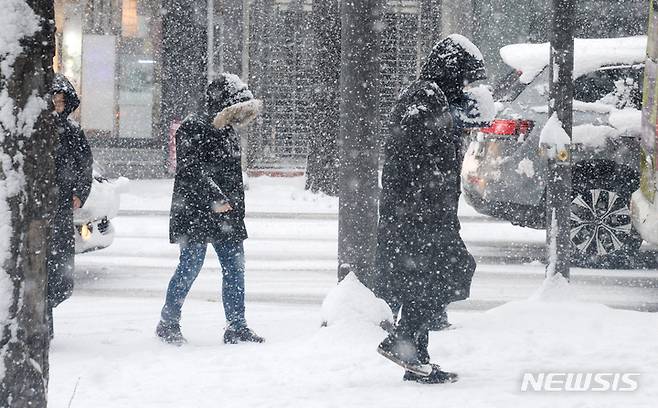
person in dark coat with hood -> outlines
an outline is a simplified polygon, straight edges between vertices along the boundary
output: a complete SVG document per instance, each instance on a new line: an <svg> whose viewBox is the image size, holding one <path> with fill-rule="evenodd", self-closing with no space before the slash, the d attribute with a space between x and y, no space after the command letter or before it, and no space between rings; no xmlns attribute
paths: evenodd
<svg viewBox="0 0 658 408"><path fill-rule="evenodd" d="M459 234L460 226L457 214L460 186L461 154L451 112L453 106L463 103L465 85L486 78L482 56L476 46L463 36L452 35L436 43L422 68L419 78L401 93L391 113L390 133L385 144L385 159L383 168L377 243L376 267L380 274L379 284L375 291L391 305L401 308L399 321L390 334L378 347L379 353L406 369L403 379L427 383L438 383L456 381L456 374L443 372L438 365L430 364L430 357L427 349L429 329L448 303L468 298L476 263L466 248Z"/></svg>
<svg viewBox="0 0 658 408"><path fill-rule="evenodd" d="M184 300L203 265L208 244L212 245L219 259L223 274L222 295L227 324L223 339L225 343L252 342L264 342L262 338L249 329L245 318L244 285L244 254L243 241L248 237L244 221L245 212L244 191L241 162L240 139L235 127L245 125L256 117L262 105L260 101L255 99L245 84L236 75L222 74L207 86L205 111L188 115L176 132L176 171L170 215L170 242L180 245L180 262L169 283L160 321L156 329L157 336L167 343L180 345L186 342L180 328L181 311Z"/></svg>
<svg viewBox="0 0 658 408"><path fill-rule="evenodd" d="M73 277L75 248L73 214L74 209L82 207L91 191L93 158L92 153L82 129L70 116L81 104L74 88L63 74L55 74L51 89L53 97L54 113L58 138L55 154L55 184L56 188L54 212L47 256L48 283L47 298L48 312L51 328L51 337L53 333L52 309L71 296L74 284Z"/></svg>

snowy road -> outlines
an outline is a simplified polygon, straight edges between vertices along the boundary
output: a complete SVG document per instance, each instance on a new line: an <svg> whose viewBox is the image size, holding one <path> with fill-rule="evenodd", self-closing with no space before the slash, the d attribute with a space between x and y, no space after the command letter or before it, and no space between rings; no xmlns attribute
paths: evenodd
<svg viewBox="0 0 658 408"><path fill-rule="evenodd" d="M327 292L335 285L337 237L337 220L334 214L272 214L260 212L247 215L247 225L250 235L245 245L247 260L247 296L249 301L288 303L320 304ZM127 211L114 220L117 236L111 248L77 256L77 282L76 293L90 295L161 298L168 280L177 263L178 248L168 243L166 213L161 211ZM511 300L526 299L540 285L544 276L544 232L517 227L483 217L468 215L462 217L462 235L478 262L471 299L453 305L454 309L467 310L489 309ZM654 270L595 270L573 269L573 282L580 300L600 302L615 307L646 311L658 311L658 272ZM190 294L192 298L214 301L218 300L219 266L213 254L209 254L206 264Z"/></svg>

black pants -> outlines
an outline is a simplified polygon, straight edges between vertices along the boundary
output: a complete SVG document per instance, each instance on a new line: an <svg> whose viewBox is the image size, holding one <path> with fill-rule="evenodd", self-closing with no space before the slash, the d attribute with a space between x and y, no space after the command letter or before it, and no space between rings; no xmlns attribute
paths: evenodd
<svg viewBox="0 0 658 408"><path fill-rule="evenodd" d="M402 305L401 316L396 331L397 335L412 341L416 347L417 356L419 361L423 364L429 364L430 358L428 350L429 330L435 317L433 308L420 302L407 302Z"/></svg>
<svg viewBox="0 0 658 408"><path fill-rule="evenodd" d="M72 213L66 213L58 212L55 215L48 245L47 262L48 279L47 286L47 297L48 305L51 309L55 307L71 296L74 284L74 265L75 247L73 219Z"/></svg>

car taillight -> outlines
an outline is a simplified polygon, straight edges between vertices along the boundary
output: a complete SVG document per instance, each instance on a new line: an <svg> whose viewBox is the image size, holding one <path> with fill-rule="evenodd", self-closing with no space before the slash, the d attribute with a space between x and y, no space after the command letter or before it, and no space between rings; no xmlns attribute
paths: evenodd
<svg viewBox="0 0 658 408"><path fill-rule="evenodd" d="M497 119L492 122L490 126L479 130L486 135L505 136L525 136L531 131L534 125L534 122L527 120L511 120Z"/></svg>

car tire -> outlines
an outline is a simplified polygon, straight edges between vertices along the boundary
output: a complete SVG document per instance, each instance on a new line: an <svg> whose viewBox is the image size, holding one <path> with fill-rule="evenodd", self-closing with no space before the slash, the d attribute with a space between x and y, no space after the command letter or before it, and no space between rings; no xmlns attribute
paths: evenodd
<svg viewBox="0 0 658 408"><path fill-rule="evenodd" d="M582 267L610 268L623 267L630 265L638 254L642 239L632 224L630 205L632 190L627 182L620 182L624 179L605 172L594 175L588 171L590 178L578 177L574 172L574 180L578 180L573 186L570 222L570 234L572 246L571 257L572 265Z"/></svg>

